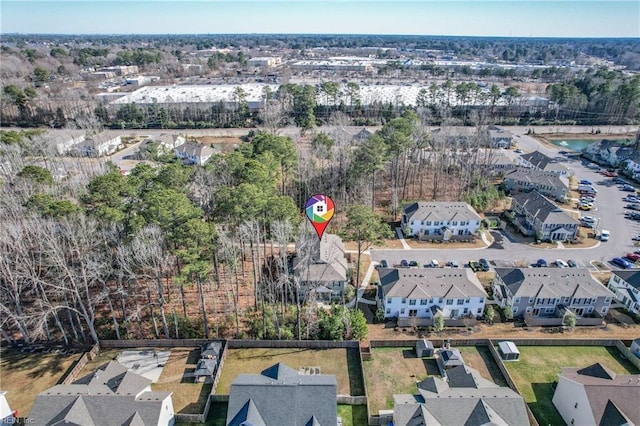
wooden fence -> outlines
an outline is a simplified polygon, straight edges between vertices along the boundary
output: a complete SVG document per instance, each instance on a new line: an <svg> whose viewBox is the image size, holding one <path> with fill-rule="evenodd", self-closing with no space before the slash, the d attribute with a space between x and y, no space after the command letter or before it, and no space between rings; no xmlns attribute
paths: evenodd
<svg viewBox="0 0 640 426"><path fill-rule="evenodd" d="M89 351L83 353L83 354L80 358L75 365L64 378L61 383L66 385L72 383L76 380L77 376L87 363L91 360L93 360L98 353L100 348L99 344L95 344Z"/></svg>
<svg viewBox="0 0 640 426"><path fill-rule="evenodd" d="M319 349L346 348L359 348L359 342L355 341L339 341L317 340L227 340L228 349L252 348L270 348L274 349L279 348L296 348Z"/></svg>
<svg viewBox="0 0 640 426"><path fill-rule="evenodd" d="M626 345L626 344L621 341L617 341L615 345L618 349L634 366L640 370L640 358L637 357Z"/></svg>

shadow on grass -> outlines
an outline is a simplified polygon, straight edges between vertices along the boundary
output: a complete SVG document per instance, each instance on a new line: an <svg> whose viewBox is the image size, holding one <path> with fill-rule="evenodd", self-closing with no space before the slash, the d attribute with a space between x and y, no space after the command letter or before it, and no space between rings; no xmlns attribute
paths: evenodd
<svg viewBox="0 0 640 426"><path fill-rule="evenodd" d="M485 346L478 346L477 348L478 352L486 366L492 380L498 385L504 387L508 386L507 382L491 354L489 348Z"/></svg>
<svg viewBox="0 0 640 426"><path fill-rule="evenodd" d="M180 383L194 383L194 378L193 373L194 373L196 369L194 368L185 368L185 369L181 378Z"/></svg>
<svg viewBox="0 0 640 426"><path fill-rule="evenodd" d="M426 371L428 376L440 376L440 371L435 358L423 358L422 360Z"/></svg>
<svg viewBox="0 0 640 426"><path fill-rule="evenodd" d="M195 349L190 351L187 357L186 364L197 364L199 359L200 359L200 354L201 350L199 349Z"/></svg>
<svg viewBox="0 0 640 426"><path fill-rule="evenodd" d="M627 358L623 357L622 353L614 346L607 346L606 349L609 354L628 371L629 374L636 374L640 373L640 372Z"/></svg>
<svg viewBox="0 0 640 426"><path fill-rule="evenodd" d="M208 399L212 389L213 384L204 384L201 389L197 401L188 404L179 412L186 414L198 414L202 413L206 404L207 399Z"/></svg>
<svg viewBox="0 0 640 426"><path fill-rule="evenodd" d="M552 402L554 391L554 383L533 383L531 384L535 397L536 401L528 404L529 407L540 425L543 426L552 425L552 426L566 424L555 407Z"/></svg>
<svg viewBox="0 0 640 426"><path fill-rule="evenodd" d="M346 348L347 366L349 377L349 383L350 395L356 396L365 395L364 382L362 368L358 349L354 348Z"/></svg>
<svg viewBox="0 0 640 426"><path fill-rule="evenodd" d="M404 349L402 350L403 358L409 358L409 359L413 358L417 358L417 356L414 350L412 349Z"/></svg>
<svg viewBox="0 0 640 426"><path fill-rule="evenodd" d="M225 426L228 408L228 403L224 402L216 402L211 404L208 416L205 423L206 426Z"/></svg>

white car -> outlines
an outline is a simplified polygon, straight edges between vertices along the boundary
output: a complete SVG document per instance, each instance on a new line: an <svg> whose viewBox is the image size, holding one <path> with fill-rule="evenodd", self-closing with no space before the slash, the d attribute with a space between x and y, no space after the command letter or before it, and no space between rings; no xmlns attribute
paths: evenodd
<svg viewBox="0 0 640 426"><path fill-rule="evenodd" d="M557 259L556 261L556 265L561 268L567 268L570 266L565 261L561 259Z"/></svg>
<svg viewBox="0 0 640 426"><path fill-rule="evenodd" d="M592 216L587 216L589 215L580 217L580 220L586 222L595 223L596 221L596 219Z"/></svg>

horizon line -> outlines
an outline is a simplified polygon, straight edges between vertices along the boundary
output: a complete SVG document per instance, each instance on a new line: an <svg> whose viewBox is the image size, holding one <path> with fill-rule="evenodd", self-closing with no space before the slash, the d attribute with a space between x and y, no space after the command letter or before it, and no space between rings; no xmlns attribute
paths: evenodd
<svg viewBox="0 0 640 426"><path fill-rule="evenodd" d="M0 32L0 36L321 36L325 37L330 36L341 36L356 37L361 36L396 37L425 37L448 38L492 38L515 39L591 39L595 40L602 39L629 39L631 40L640 39L640 36L536 36L518 35L514 36L510 35L462 35L414 34L358 33L282 33L278 32L270 33L54 33L46 32L42 33L32 32Z"/></svg>

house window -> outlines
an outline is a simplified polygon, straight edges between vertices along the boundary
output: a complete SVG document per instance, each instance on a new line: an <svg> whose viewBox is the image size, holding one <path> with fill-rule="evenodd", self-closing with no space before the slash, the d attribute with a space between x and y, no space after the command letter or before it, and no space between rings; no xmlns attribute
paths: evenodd
<svg viewBox="0 0 640 426"><path fill-rule="evenodd" d="M479 303L484 303L484 298L480 298L479 301Z"/></svg>
<svg viewBox="0 0 640 426"><path fill-rule="evenodd" d="M612 303L611 302L611 298L609 297L608 297L605 299L605 303L608 304Z"/></svg>
<svg viewBox="0 0 640 426"><path fill-rule="evenodd" d="M542 304L543 299L537 298L536 300L536 304Z"/></svg>
<svg viewBox="0 0 640 426"><path fill-rule="evenodd" d="M515 316L518 312L518 307L514 307L513 309L513 313Z"/></svg>
<svg viewBox="0 0 640 426"><path fill-rule="evenodd" d="M443 303L443 298L439 298L438 301L438 303Z"/></svg>
<svg viewBox="0 0 640 426"><path fill-rule="evenodd" d="M387 304L391 304L392 303L392 299L390 298L385 299L387 300Z"/></svg>
<svg viewBox="0 0 640 426"><path fill-rule="evenodd" d="M546 308L545 311L545 313L552 313L554 312L554 308Z"/></svg>
<svg viewBox="0 0 640 426"><path fill-rule="evenodd" d="M457 226L458 224L458 222L457 221L453 221L452 224L452 226Z"/></svg>
<svg viewBox="0 0 640 426"><path fill-rule="evenodd" d="M420 301L420 305L423 306L427 305L428 304L428 300L426 299L421 299Z"/></svg>
<svg viewBox="0 0 640 426"><path fill-rule="evenodd" d="M414 306L412 305L416 305L416 300L414 299L410 299L409 301L409 305Z"/></svg>
<svg viewBox="0 0 640 426"><path fill-rule="evenodd" d="M515 297L514 299L514 303L517 304L519 304L521 299L520 297Z"/></svg>
<svg viewBox="0 0 640 426"><path fill-rule="evenodd" d="M565 297L564 299L564 303L566 304L569 303L569 297Z"/></svg>
<svg viewBox="0 0 640 426"><path fill-rule="evenodd" d="M412 225L414 225L414 221L412 219L411 224Z"/></svg>
<svg viewBox="0 0 640 426"><path fill-rule="evenodd" d="M601 310L601 314L603 314L603 315L607 313L608 309L608 307L603 307Z"/></svg>
<svg viewBox="0 0 640 426"><path fill-rule="evenodd" d="M426 226L431 226L431 221L427 221L426 224Z"/></svg>
<svg viewBox="0 0 640 426"><path fill-rule="evenodd" d="M457 305L463 305L464 303L464 299L457 299Z"/></svg>
<svg viewBox="0 0 640 426"><path fill-rule="evenodd" d="M477 314L479 315L482 314L482 308L478 308L477 310Z"/></svg>
<svg viewBox="0 0 640 426"><path fill-rule="evenodd" d="M406 313L405 312L405 308L402 308L400 312L402 314Z"/></svg>
<svg viewBox="0 0 640 426"><path fill-rule="evenodd" d="M453 299L447 299L446 301L446 305L453 305Z"/></svg>
<svg viewBox="0 0 640 426"><path fill-rule="evenodd" d="M588 313L592 313L594 310L594 308L592 307L588 307L587 310Z"/></svg>
<svg viewBox="0 0 640 426"><path fill-rule="evenodd" d="M529 297L529 299L528 303L530 304L534 303L534 297Z"/></svg>
<svg viewBox="0 0 640 426"><path fill-rule="evenodd" d="M575 409L579 408L578 407L578 403L576 402L574 406Z"/></svg>
<svg viewBox="0 0 640 426"><path fill-rule="evenodd" d="M464 308L463 314L466 314L464 315L468 314L468 308Z"/></svg>
<svg viewBox="0 0 640 426"><path fill-rule="evenodd" d="M401 303L404 304L406 303L406 298L402 298Z"/></svg>
<svg viewBox="0 0 640 426"><path fill-rule="evenodd" d="M386 313L386 314L390 314L391 313L391 309L389 308L387 308Z"/></svg>
<svg viewBox="0 0 640 426"><path fill-rule="evenodd" d="M527 306L525 311L528 313L532 311L532 307L529 306L528 308Z"/></svg>

